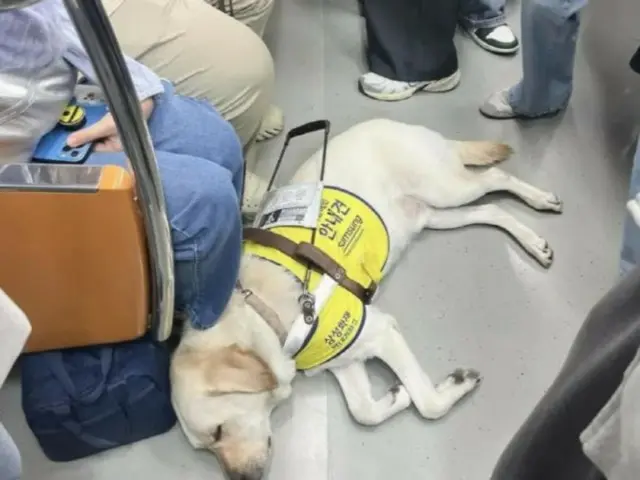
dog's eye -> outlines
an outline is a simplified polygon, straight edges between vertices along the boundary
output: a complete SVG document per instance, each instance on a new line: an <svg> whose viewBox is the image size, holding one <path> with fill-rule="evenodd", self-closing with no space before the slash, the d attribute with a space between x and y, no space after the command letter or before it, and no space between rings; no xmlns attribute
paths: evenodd
<svg viewBox="0 0 640 480"><path fill-rule="evenodd" d="M214 442L218 442L221 440L223 431L222 428L221 424L220 426L218 426L214 432L213 437Z"/></svg>

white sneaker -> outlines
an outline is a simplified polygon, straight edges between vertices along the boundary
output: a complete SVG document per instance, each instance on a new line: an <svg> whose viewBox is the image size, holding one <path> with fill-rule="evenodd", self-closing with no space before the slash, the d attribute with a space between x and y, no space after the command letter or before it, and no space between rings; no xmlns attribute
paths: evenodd
<svg viewBox="0 0 640 480"><path fill-rule="evenodd" d="M242 214L248 218L256 215L267 189L267 182L259 177L254 172L246 171L244 183L244 190L242 202Z"/></svg>
<svg viewBox="0 0 640 480"><path fill-rule="evenodd" d="M509 103L508 96L509 98L509 90L507 89L491 94L480 107L480 112L487 117L495 119L509 119L518 117Z"/></svg>
<svg viewBox="0 0 640 480"><path fill-rule="evenodd" d="M475 42L484 49L493 53L502 54L512 54L518 51L519 47L519 41L509 26L505 24L489 28L479 28L472 30L468 30L468 33Z"/></svg>
<svg viewBox="0 0 640 480"><path fill-rule="evenodd" d="M366 73L359 78L359 86L362 93L369 97L383 101L397 101L404 100L409 98L419 91L432 92L446 92L452 90L457 87L460 82L461 76L460 71L458 70L451 75L438 80L418 82L406 82L389 79L372 72Z"/></svg>
<svg viewBox="0 0 640 480"><path fill-rule="evenodd" d="M260 128L256 138L256 142L261 142L272 138L280 134L284 128L284 116L282 110L278 107L274 105L270 105L262 120Z"/></svg>

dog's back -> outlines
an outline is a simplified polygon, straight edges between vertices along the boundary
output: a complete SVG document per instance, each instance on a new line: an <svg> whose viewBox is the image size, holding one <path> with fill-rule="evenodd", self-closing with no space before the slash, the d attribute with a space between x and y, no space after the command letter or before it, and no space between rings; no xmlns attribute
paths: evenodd
<svg viewBox="0 0 640 480"><path fill-rule="evenodd" d="M447 139L442 135L423 126L413 125L386 119L374 119L356 125L331 139L328 146L325 184L338 187L356 194L370 204L383 219L389 230L393 253L402 249L421 228L415 221L417 215L427 207L438 207L439 199L445 196L443 191L453 187L459 178L468 174L465 165L481 166L490 165L506 159L511 154L511 147L500 143L487 141L456 141ZM303 164L294 176L292 183L311 182L318 180L323 150L319 150Z"/></svg>

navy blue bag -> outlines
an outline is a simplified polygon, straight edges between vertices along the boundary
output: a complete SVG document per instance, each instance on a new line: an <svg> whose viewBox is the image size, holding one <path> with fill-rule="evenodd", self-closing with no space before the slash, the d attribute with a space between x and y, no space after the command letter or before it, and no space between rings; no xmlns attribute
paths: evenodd
<svg viewBox="0 0 640 480"><path fill-rule="evenodd" d="M170 398L169 369L170 354L166 346L146 339L121 344L24 355L21 359L22 403L27 422L47 457L54 461L70 461L160 434L172 428L176 421Z"/></svg>

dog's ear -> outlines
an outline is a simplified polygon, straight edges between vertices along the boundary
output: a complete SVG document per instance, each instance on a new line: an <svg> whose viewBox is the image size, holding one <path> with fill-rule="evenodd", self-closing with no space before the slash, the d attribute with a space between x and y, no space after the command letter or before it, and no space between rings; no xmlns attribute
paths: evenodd
<svg viewBox="0 0 640 480"><path fill-rule="evenodd" d="M243 349L235 345L220 349L207 358L204 375L207 383L207 388L209 395L218 395L228 393L255 393L273 390L277 387L277 381L267 364L252 351Z"/></svg>

